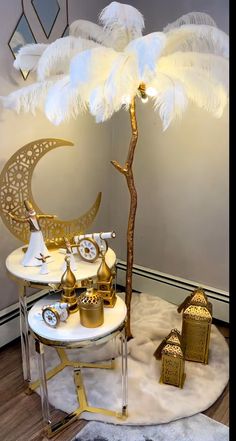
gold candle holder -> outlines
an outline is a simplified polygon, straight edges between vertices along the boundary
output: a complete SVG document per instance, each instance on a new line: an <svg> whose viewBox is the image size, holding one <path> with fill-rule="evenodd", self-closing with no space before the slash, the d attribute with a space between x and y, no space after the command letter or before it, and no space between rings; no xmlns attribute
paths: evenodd
<svg viewBox="0 0 236 441"><path fill-rule="evenodd" d="M69 256L66 256L65 259L66 265L66 269L61 278L61 286L63 291L61 295L61 301L66 303L68 304L69 312L72 313L76 312L79 309L77 297L75 291L76 279L74 274L71 270L70 265L70 260Z"/></svg>
<svg viewBox="0 0 236 441"><path fill-rule="evenodd" d="M97 272L97 292L101 295L102 299L103 297L104 307L114 307L115 304L117 299L115 290L114 286L114 282L115 272L110 269L105 260L105 256L106 252L105 250L101 250L101 256L102 260L99 268Z"/></svg>
<svg viewBox="0 0 236 441"><path fill-rule="evenodd" d="M163 340L154 353L154 357L157 359L162 359L160 383L170 384L171 385L182 388L183 387L186 375L184 372L184 363L185 365L181 333L176 329L172 329L168 336L163 339Z"/></svg>
<svg viewBox="0 0 236 441"><path fill-rule="evenodd" d="M80 295L78 300L80 313L80 319L81 325L85 327L92 328L98 327L102 325L104 321L104 313L103 300L100 294L93 288L92 284L92 280L89 280L89 285L86 291Z"/></svg>
<svg viewBox="0 0 236 441"><path fill-rule="evenodd" d="M182 321L182 335L184 348L185 360L199 362L206 364L208 363L210 337L212 318L212 305L208 300L203 288L196 288L191 295L186 298L182 304L178 307L177 311L180 312L183 310Z"/></svg>

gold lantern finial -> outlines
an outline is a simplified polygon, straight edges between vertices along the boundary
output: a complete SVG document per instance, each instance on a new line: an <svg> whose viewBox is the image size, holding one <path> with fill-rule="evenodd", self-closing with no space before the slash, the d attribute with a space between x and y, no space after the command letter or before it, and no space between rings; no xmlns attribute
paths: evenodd
<svg viewBox="0 0 236 441"><path fill-rule="evenodd" d="M209 301L203 289L199 287L193 291L193 293L182 303L178 309L178 313L183 309L182 322L182 335L184 347L185 360L199 362L207 364L208 363L210 335L212 319L212 305Z"/></svg>
<svg viewBox="0 0 236 441"><path fill-rule="evenodd" d="M66 269L61 278L61 286L63 291L61 296L62 298L62 302L66 302L68 304L69 310L72 313L78 311L79 308L76 293L75 295L76 278L70 267L70 257L66 255L65 259L66 265Z"/></svg>
<svg viewBox="0 0 236 441"><path fill-rule="evenodd" d="M98 292L101 296L103 298L104 306L107 307L114 307L115 304L117 299L115 290L114 285L115 271L110 269L105 260L106 251L102 249L100 253L102 260L97 272L97 288Z"/></svg>
<svg viewBox="0 0 236 441"><path fill-rule="evenodd" d="M183 351L182 338L180 332L176 329L172 329L170 333L163 340L157 348L153 355L157 360L162 359L161 375L160 379L160 383L170 384L181 388L183 387L184 381L186 376L184 372L184 355Z"/></svg>

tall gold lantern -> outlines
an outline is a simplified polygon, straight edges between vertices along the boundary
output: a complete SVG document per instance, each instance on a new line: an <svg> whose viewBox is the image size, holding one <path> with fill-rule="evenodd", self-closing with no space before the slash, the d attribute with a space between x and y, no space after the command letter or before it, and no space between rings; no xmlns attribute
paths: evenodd
<svg viewBox="0 0 236 441"><path fill-rule="evenodd" d="M67 255L67 257L65 257L66 265L66 269L61 278L61 285L63 292L62 290L61 298L62 302L66 302L68 304L69 312L72 313L76 312L79 308L75 291L76 279L74 273L71 271L70 266L70 259Z"/></svg>
<svg viewBox="0 0 236 441"><path fill-rule="evenodd" d="M171 385L182 388L184 384L185 377L184 368L185 363L183 349L182 340L180 332L176 329L172 329L168 336L163 340L154 353L154 358L162 360L161 372L160 383L170 384Z"/></svg>
<svg viewBox="0 0 236 441"><path fill-rule="evenodd" d="M114 281L115 273L114 271L110 269L105 260L105 257L106 251L102 249L101 254L102 260L97 272L97 290L98 294L100 294L103 299L104 305L104 307L114 307L115 304L117 299L116 294L116 292L114 286Z"/></svg>
<svg viewBox="0 0 236 441"><path fill-rule="evenodd" d="M178 313L183 310L182 321L182 334L184 349L185 359L191 361L199 362L207 364L208 363L210 335L212 319L212 305L208 300L203 288L196 288L190 296L188 296L182 304L178 308Z"/></svg>

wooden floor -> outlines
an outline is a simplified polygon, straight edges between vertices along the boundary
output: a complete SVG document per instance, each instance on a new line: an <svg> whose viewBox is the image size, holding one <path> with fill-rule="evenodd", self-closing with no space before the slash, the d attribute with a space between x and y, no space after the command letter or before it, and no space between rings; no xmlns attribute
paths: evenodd
<svg viewBox="0 0 236 441"><path fill-rule="evenodd" d="M41 405L39 394L25 395L25 388L22 376L21 358L20 339L15 341L1 349L0 350L0 441L46 441L47 439L42 428ZM223 393L215 403L204 413L210 417L226 425L229 425L229 388L227 386ZM80 420L73 423L62 432L52 438L54 441L71 441L73 438L86 423L86 420ZM217 326L228 342L229 336L228 326ZM55 411L54 417L60 417L64 415L61 411Z"/></svg>

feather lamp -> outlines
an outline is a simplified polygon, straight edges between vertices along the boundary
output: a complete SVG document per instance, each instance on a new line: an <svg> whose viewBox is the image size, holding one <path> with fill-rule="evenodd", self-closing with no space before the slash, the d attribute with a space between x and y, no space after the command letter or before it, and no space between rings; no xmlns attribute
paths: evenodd
<svg viewBox="0 0 236 441"><path fill-rule="evenodd" d="M70 118L77 118L80 113L88 110L99 123L108 119L117 111L123 108L129 111L132 134L126 161L123 167L116 161L112 161L113 166L125 177L130 195L130 208L127 233L126 303L128 312L127 335L131 339L130 318L130 307L132 292L132 277L135 221L137 202L137 198L132 167L138 136L135 103L137 98L141 98L144 103L149 97L153 103L154 110L158 112L165 131L175 118L180 118L190 102L210 112L217 118L221 117L228 100L228 70L229 42L228 35L216 27L214 20L207 14L199 12L192 12L184 15L174 22L169 24L160 32L143 35L144 21L142 14L133 6L113 2L104 8L100 15L100 25L83 20L78 20L71 24L69 37L63 37L48 45L37 44L21 47L13 66L18 69L31 69L36 71L37 79L36 83L16 91L1 99L3 106L21 112L35 112L37 108L43 108L48 120L57 125Z"/></svg>

